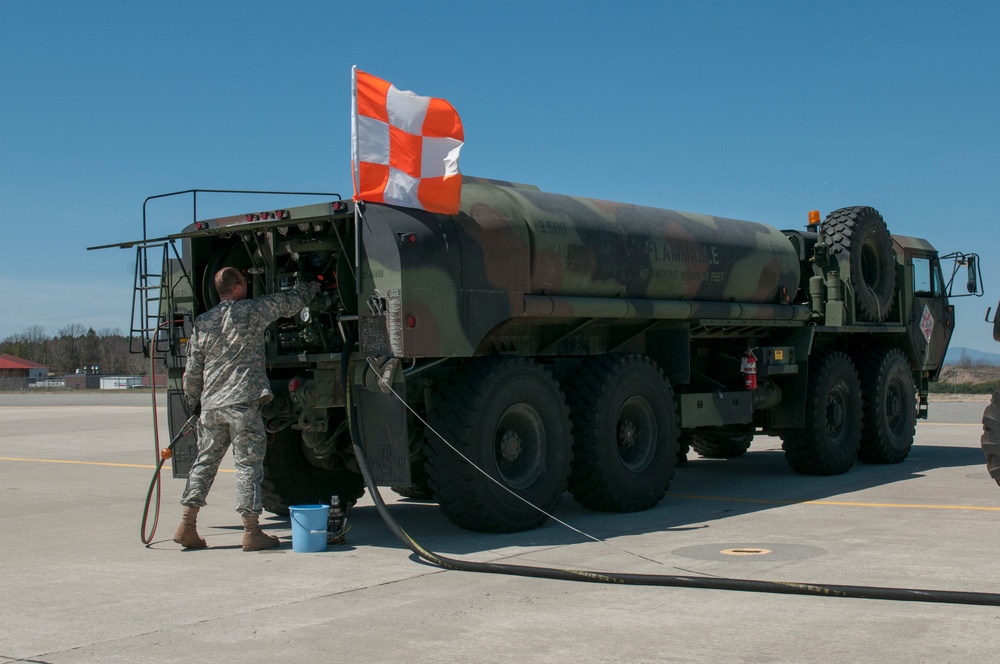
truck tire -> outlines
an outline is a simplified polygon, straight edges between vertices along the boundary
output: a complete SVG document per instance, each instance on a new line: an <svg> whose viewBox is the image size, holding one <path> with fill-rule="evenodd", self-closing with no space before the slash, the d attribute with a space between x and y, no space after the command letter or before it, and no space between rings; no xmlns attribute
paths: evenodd
<svg viewBox="0 0 1000 664"><path fill-rule="evenodd" d="M747 452L753 439L753 434L728 435L724 434L697 434L692 437L691 446L699 455L705 458L718 459L736 458Z"/></svg>
<svg viewBox="0 0 1000 664"><path fill-rule="evenodd" d="M806 402L806 426L802 429L786 433L782 437L786 460L792 469L799 473L811 475L835 475L847 472L856 459L860 442L862 410L859 380L854 365L844 352L818 352L811 367Z"/></svg>
<svg viewBox="0 0 1000 664"><path fill-rule="evenodd" d="M268 443L264 461L264 475L262 483L262 501L264 509L278 515L288 515L290 505L329 503L332 495L337 495L343 504L353 503L364 494L364 485L362 476L344 468L332 470L324 466L324 462L312 456L308 447L303 444L300 431L288 428L274 433Z"/></svg>
<svg viewBox="0 0 1000 664"><path fill-rule="evenodd" d="M858 458L865 463L893 464L902 462L910 452L914 439L917 409L916 404L916 388L912 372L903 352L898 349L880 349L864 357L862 374L867 378L862 390L863 406L863 420Z"/></svg>
<svg viewBox="0 0 1000 664"><path fill-rule="evenodd" d="M984 411L983 418L983 434L981 440L981 444L986 460L987 470L1000 486L1000 388L993 393L991 402Z"/></svg>
<svg viewBox="0 0 1000 664"><path fill-rule="evenodd" d="M856 315L860 320L878 322L885 320L892 308L895 292L896 263L892 246L892 240L881 214L872 207L849 207L836 210L829 214L822 225L822 239L834 256L841 256L840 260L848 263L855 295Z"/></svg>
<svg viewBox="0 0 1000 664"><path fill-rule="evenodd" d="M660 501L669 487L678 459L678 428L672 388L660 369L651 359L637 355L611 354L588 359L579 366L571 379L570 398L573 423L573 457L568 487L577 503L591 509L616 512L631 512L649 509Z"/></svg>
<svg viewBox="0 0 1000 664"><path fill-rule="evenodd" d="M515 532L533 529L544 523L565 490L569 471L571 426L564 395L550 372L539 364L527 358L507 357L485 359L466 364L436 389L428 416L429 424L440 436L428 430L426 440L428 483L443 512L451 522L465 529L489 532ZM455 447L465 458L456 453L445 441Z"/></svg>

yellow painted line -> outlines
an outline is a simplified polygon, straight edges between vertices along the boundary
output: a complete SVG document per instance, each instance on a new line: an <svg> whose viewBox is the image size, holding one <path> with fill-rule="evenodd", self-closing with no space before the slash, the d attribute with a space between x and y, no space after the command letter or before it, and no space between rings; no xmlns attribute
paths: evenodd
<svg viewBox="0 0 1000 664"><path fill-rule="evenodd" d="M48 459L27 458L5 457L0 457L0 461L16 461L25 462L48 463L91 465L113 467L120 467L150 469L155 469L155 465L127 464L122 463L100 462L93 462L74 460ZM220 467L219 472L235 473L235 469L221 469Z"/></svg>
<svg viewBox="0 0 1000 664"><path fill-rule="evenodd" d="M57 406L47 405L26 405L0 404L0 408L21 409L27 410L32 409L42 409L50 411L56 409L66 409L70 408L77 409L88 409L88 410L100 408L129 409L140 409L150 411L151 407L147 405L143 406L131 405L99 405L81 404ZM166 406L157 406L158 410L166 409Z"/></svg>
<svg viewBox="0 0 1000 664"><path fill-rule="evenodd" d="M934 426L971 427L982 428L982 422L972 423L957 423L935 422L921 422L918 427Z"/></svg>
<svg viewBox="0 0 1000 664"><path fill-rule="evenodd" d="M897 508L959 510L1000 512L1000 507L961 505L947 505L925 504L859 502L816 500L805 501L761 499L674 493L670 492L667 496L705 500L770 504L797 505L797 504L808 505Z"/></svg>

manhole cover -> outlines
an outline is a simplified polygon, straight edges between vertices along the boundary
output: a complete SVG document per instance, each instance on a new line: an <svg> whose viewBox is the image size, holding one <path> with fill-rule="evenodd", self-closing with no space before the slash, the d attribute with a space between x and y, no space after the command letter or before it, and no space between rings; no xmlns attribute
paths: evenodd
<svg viewBox="0 0 1000 664"><path fill-rule="evenodd" d="M826 554L827 550L819 547L797 544L755 543L738 544L734 543L719 543L682 547L671 551L676 555L693 559L715 561L727 561L732 562L738 559L742 561L788 561L818 556Z"/></svg>

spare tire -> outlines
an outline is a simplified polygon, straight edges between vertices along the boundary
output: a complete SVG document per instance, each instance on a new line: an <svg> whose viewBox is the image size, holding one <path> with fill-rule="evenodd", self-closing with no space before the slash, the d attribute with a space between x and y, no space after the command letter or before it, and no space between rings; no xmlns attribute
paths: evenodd
<svg viewBox="0 0 1000 664"><path fill-rule="evenodd" d="M726 459L739 457L748 451L753 439L753 433L737 434L716 434L705 433L692 436L691 446L702 458L717 459Z"/></svg>
<svg viewBox="0 0 1000 664"><path fill-rule="evenodd" d="M843 276L849 272L855 296L856 315L859 320L877 322L885 320L892 308L896 289L896 263L890 234L880 213L872 207L858 206L835 210L828 215L822 226L822 241L839 260Z"/></svg>

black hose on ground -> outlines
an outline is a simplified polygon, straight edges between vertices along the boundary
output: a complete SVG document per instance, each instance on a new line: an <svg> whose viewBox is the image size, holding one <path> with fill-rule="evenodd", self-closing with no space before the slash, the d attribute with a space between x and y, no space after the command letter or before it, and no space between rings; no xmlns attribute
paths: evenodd
<svg viewBox="0 0 1000 664"><path fill-rule="evenodd" d="M438 555L425 549L406 533L390 513L373 479L359 436L350 396L347 361L351 349L347 346L342 355L343 385L352 444L366 486L381 517L391 532L412 552L429 563L451 570L510 575L568 581L580 581L611 584L677 587L814 596L992 606L1000 606L1000 594L939 590L766 581L733 578L621 573L465 561Z"/></svg>

